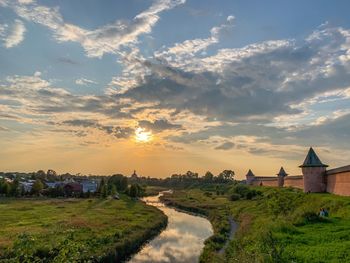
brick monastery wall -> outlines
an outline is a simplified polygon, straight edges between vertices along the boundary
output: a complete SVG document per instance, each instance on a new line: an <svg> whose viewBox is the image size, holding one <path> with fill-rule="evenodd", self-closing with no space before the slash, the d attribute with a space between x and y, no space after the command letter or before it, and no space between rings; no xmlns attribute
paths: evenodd
<svg viewBox="0 0 350 263"><path fill-rule="evenodd" d="M278 185L278 178L276 177L270 178L272 177L255 177L253 183L252 181L252 185L258 186L262 185L263 186L272 186L277 187Z"/></svg>
<svg viewBox="0 0 350 263"><path fill-rule="evenodd" d="M284 187L293 187L301 189L305 189L304 188L303 176L288 176L284 178Z"/></svg>
<svg viewBox="0 0 350 263"><path fill-rule="evenodd" d="M347 166L346 166L330 170L326 172L326 180L327 186L326 191L330 193L333 193L339 195L346 196L350 196L350 165L349 165Z"/></svg>
<svg viewBox="0 0 350 263"><path fill-rule="evenodd" d="M332 193L337 195L346 196L350 196L350 165L346 166L333 169L326 171L324 178L324 184L326 184L326 192ZM256 186L267 186L278 187L278 177L269 177L259 176L257 177L253 177L249 183L250 184ZM286 176L284 179L284 187L293 187L301 189L304 189L304 179L302 175L298 176Z"/></svg>

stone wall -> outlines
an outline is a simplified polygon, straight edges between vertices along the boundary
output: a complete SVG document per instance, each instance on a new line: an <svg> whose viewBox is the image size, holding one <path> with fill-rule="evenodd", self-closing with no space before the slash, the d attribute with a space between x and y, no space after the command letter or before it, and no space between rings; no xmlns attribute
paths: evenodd
<svg viewBox="0 0 350 263"><path fill-rule="evenodd" d="M319 172L316 168L310 167L308 171L303 170L304 175L289 176L284 177L284 183L283 187L293 187L298 188L304 190L304 184L305 176L308 177L309 183L311 186L311 188L317 186L318 188L309 190L312 192L327 192L339 195L346 196L350 196L350 165L347 166L341 167L325 171L323 167L319 168L323 170ZM247 176L247 183L251 185L258 186L267 186L278 187L278 176L251 176L248 178ZM311 180L318 179L313 174L313 172L322 176L323 180L317 180L314 182ZM321 188L317 185L321 183L325 186L321 190Z"/></svg>
<svg viewBox="0 0 350 263"><path fill-rule="evenodd" d="M284 187L293 187L301 189L305 189L304 188L303 176L288 176L284 178Z"/></svg>
<svg viewBox="0 0 350 263"><path fill-rule="evenodd" d="M262 177L254 177L254 181L252 181L252 185L258 186L262 185L263 186L272 186L277 187L278 185L278 178L276 177L266 177L260 176Z"/></svg>
<svg viewBox="0 0 350 263"><path fill-rule="evenodd" d="M337 194L337 195L350 196L350 165L342 167L340 167L335 169L329 170L326 172L326 180L327 186L326 190L327 192Z"/></svg>

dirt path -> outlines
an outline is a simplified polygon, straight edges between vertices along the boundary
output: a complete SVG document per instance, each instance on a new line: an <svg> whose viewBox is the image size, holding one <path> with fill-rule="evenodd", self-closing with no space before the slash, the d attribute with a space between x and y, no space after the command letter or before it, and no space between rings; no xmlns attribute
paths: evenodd
<svg viewBox="0 0 350 263"><path fill-rule="evenodd" d="M219 250L219 254L223 254L225 251L231 239L232 240L234 236L234 235L238 228L238 224L233 220L232 216L229 216L228 221L229 219L230 229L229 238L226 242L224 246Z"/></svg>

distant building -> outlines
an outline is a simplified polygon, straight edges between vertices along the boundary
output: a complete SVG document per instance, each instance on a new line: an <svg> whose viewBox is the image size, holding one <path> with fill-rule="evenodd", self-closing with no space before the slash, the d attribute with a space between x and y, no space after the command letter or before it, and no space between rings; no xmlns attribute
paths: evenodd
<svg viewBox="0 0 350 263"><path fill-rule="evenodd" d="M135 169L133 173L131 176L131 178L135 178L134 179L138 178L138 174L137 176L136 171Z"/></svg>
<svg viewBox="0 0 350 263"><path fill-rule="evenodd" d="M55 188L63 185L64 183L61 181L58 181L54 182L45 182L46 186L49 188Z"/></svg>
<svg viewBox="0 0 350 263"><path fill-rule="evenodd" d="M64 189L67 194L70 195L75 195L79 194L83 192L83 188L82 184L74 182L70 183L68 183L64 185Z"/></svg>
<svg viewBox="0 0 350 263"><path fill-rule="evenodd" d="M98 183L96 181L92 180L85 180L81 182L82 188L84 193L91 192L89 193L94 193L96 192L98 187Z"/></svg>
<svg viewBox="0 0 350 263"><path fill-rule="evenodd" d="M33 182L23 181L25 182L19 182L19 186L22 187L23 187L24 191L24 192L28 193L31 192L33 184L35 183Z"/></svg>
<svg viewBox="0 0 350 263"><path fill-rule="evenodd" d="M327 169L328 165L323 164L316 154L312 147L311 147L302 165L298 166L302 169L302 175L288 175L282 166L277 176L255 176L250 168L246 176L246 183L249 185L258 185L271 186L288 187L288 186L302 189L306 192L327 192L346 196L350 196L350 165L328 170Z"/></svg>

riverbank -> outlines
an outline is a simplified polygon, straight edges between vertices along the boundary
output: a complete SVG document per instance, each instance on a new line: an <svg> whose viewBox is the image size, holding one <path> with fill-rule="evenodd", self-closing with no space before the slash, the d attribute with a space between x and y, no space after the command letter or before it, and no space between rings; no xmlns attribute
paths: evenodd
<svg viewBox="0 0 350 263"><path fill-rule="evenodd" d="M289 188L282 189L263 187L248 188L255 194L247 194L247 189L240 188L241 197L233 187L217 196L214 191L194 189L175 191L173 195L166 195L163 199L170 204L190 211L203 213L207 215L214 228L214 235L206 241L206 245L201 256L201 262L342 262L350 262L350 253L348 249L350 245L350 198L326 194L305 194L298 190ZM239 224L238 228L233 240L228 243L224 253L219 254L229 237L229 216L233 217ZM328 218L322 218L317 215L321 207L327 208L331 214Z"/></svg>
<svg viewBox="0 0 350 263"><path fill-rule="evenodd" d="M101 262L122 261L139 250L146 242L156 236L167 225L167 218L162 211L126 196L122 195L121 200L105 199L0 199L0 261L5 259L34 261L38 259L43 259L47 262L62 259L66 261L81 261L88 260Z"/></svg>
<svg viewBox="0 0 350 263"><path fill-rule="evenodd" d="M144 201L148 204L152 205L163 211L168 218L168 225L159 235L149 242L136 254L127 263L152 263L156 262L161 263L177 262L186 263L191 263L198 262L199 257L204 246L205 240L213 234L212 227L210 223L205 217L186 212L170 207L159 201L158 196L144 198Z"/></svg>
<svg viewBox="0 0 350 263"><path fill-rule="evenodd" d="M200 262L223 262L225 255L218 253L219 250L223 248L228 241L229 237L229 233L231 228L229 220L229 211L226 207L229 203L225 196L217 196L211 192L203 191L199 189L190 189L188 190L176 190L171 194L165 194L161 199L165 204L188 212L200 214L208 218L212 225L214 232L212 236L205 241L205 246L200 257Z"/></svg>

